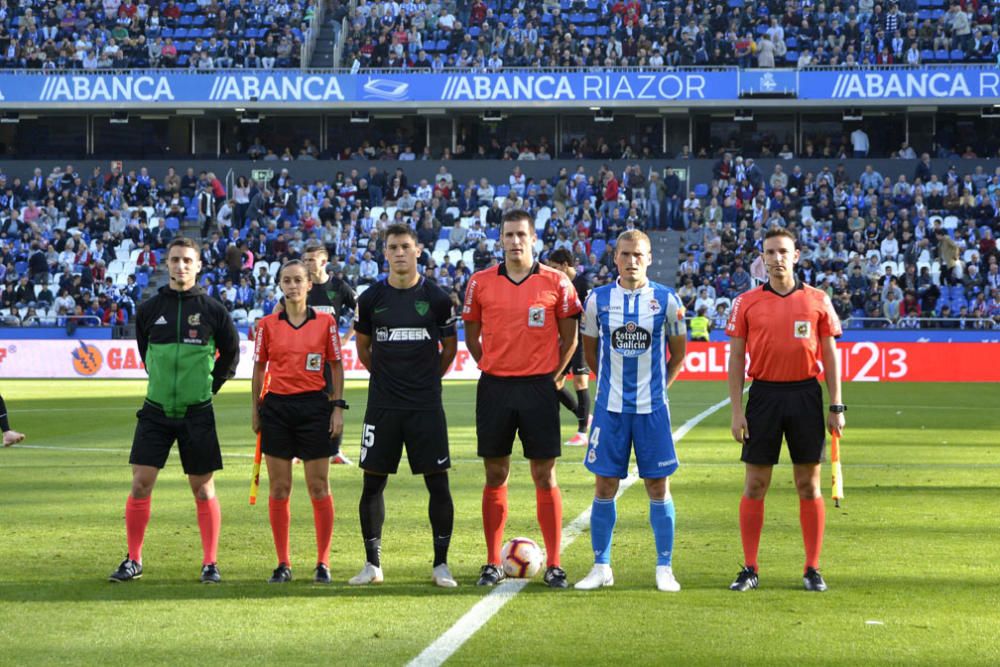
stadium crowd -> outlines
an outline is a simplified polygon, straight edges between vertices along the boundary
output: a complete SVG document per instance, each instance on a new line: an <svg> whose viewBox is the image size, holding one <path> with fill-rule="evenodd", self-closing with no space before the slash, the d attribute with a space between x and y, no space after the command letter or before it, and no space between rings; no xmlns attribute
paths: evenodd
<svg viewBox="0 0 1000 667"><path fill-rule="evenodd" d="M753 261L760 255L764 231L773 226L789 227L798 234L801 251L798 278L827 292L841 318L850 326L931 327L1000 329L1000 260L995 239L1000 211L1000 168L989 174L979 165L971 172L958 170L957 164L935 165L925 153L911 170L883 175L868 164L858 176L850 177L843 165L824 165L818 173L803 172L797 164L787 172L779 162L768 175L750 158L726 154L713 167L713 181L690 192L681 204L666 214L685 228L686 244L677 282L679 293L689 311L714 319L714 325L721 329L731 300L752 286Z"/></svg>
<svg viewBox="0 0 1000 667"><path fill-rule="evenodd" d="M0 175L0 311L6 324L53 322L77 325L127 323L164 248L185 220L198 220L202 228L203 286L230 309L238 321L249 322L272 309L278 295L274 277L280 263L300 256L307 241L320 240L330 250L330 271L361 291L387 274L380 231L393 221L414 226L422 243L421 272L461 303L469 276L499 260L499 221L505 211L521 207L535 215L541 258L556 248L569 249L585 277L596 286L614 279L613 240L625 229L685 230L677 287L690 316L701 313L722 325L732 298L750 288L764 230L777 224L796 230L802 247L799 278L828 292L843 320L853 319L865 326L933 326L1000 329L1000 272L995 238L1000 202L1000 169L989 175L980 166L970 173L923 159L899 163L907 172L881 175L869 166L859 176L849 177L843 165L825 165L815 173L777 163L768 175L752 159L727 154L713 166L713 180L686 191L672 168L649 173L640 166L560 169L547 178L528 178L516 164L504 183L480 179L460 183L443 163L433 178L411 181L402 165L389 172L377 166L336 172L330 180L302 182L284 167L268 182L255 183L240 175L229 192L214 173L169 170L157 180L144 168L80 176L71 165L24 180Z"/></svg>
<svg viewBox="0 0 1000 667"><path fill-rule="evenodd" d="M360 0L349 14L349 26L344 48L345 66L439 70L449 66L491 72L513 67L661 67L715 65L766 67L856 66L945 62L997 62L1000 22L993 4L973 0L950 3L946 0L860 0L856 3L795 2L791 3L745 0L686 3L630 0L506 0L371 2Z"/></svg>
<svg viewBox="0 0 1000 667"><path fill-rule="evenodd" d="M300 66L301 49L317 6L316 0L198 0L192 3L173 0L83 0L72 2L45 0L27 0L17 3L6 3L0 15L0 67L14 69L107 69L175 67L202 69L225 68L287 68Z"/></svg>

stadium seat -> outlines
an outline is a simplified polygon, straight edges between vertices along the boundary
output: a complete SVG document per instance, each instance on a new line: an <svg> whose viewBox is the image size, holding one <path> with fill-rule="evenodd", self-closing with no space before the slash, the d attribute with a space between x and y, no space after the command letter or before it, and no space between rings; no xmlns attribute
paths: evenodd
<svg viewBox="0 0 1000 667"><path fill-rule="evenodd" d="M709 186L705 183L699 183L695 185L694 190L695 196L700 199L706 197L709 192Z"/></svg>

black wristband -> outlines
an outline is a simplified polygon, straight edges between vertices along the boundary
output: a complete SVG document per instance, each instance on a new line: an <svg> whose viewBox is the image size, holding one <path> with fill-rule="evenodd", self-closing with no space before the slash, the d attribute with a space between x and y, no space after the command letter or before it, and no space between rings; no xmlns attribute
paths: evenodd
<svg viewBox="0 0 1000 667"><path fill-rule="evenodd" d="M847 411L847 406L843 404L831 404L829 407L829 412L834 413L843 413Z"/></svg>
<svg viewBox="0 0 1000 667"><path fill-rule="evenodd" d="M347 402L343 399L337 399L332 401L333 407L338 407L344 410L348 410L349 406Z"/></svg>

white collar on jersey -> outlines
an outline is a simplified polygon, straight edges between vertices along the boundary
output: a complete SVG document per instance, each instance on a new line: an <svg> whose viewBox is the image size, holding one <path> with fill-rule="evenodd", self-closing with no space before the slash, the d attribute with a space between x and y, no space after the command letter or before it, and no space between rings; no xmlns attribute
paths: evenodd
<svg viewBox="0 0 1000 667"><path fill-rule="evenodd" d="M635 289L630 289L623 287L620 281L620 278L616 278L615 282L615 286L622 291L629 295L640 294L647 290L651 288L651 283L647 280L645 284Z"/></svg>

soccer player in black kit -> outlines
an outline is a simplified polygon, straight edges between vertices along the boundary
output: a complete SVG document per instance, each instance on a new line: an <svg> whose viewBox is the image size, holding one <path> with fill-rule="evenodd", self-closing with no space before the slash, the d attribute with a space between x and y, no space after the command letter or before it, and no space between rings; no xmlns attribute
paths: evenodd
<svg viewBox="0 0 1000 667"><path fill-rule="evenodd" d="M356 296L353 290L345 281L327 273L326 269L329 259L328 249L321 243L314 241L307 244L303 252L303 261L309 273L309 277L313 284L307 299L308 306L319 312L326 312L332 315L337 323L346 310L355 310L357 305ZM341 453L341 435L331 437L331 464L351 465L350 460ZM342 346L349 342L354 332L352 326L340 341ZM330 377L326 379L330 387Z"/></svg>
<svg viewBox="0 0 1000 667"><path fill-rule="evenodd" d="M585 361L581 344L574 352L569 363L562 373L558 386L558 395L561 404L574 413L578 421L578 432L568 441L563 444L567 446L586 446L588 442L588 432L591 420L590 409L589 378L590 370ZM557 248L550 253L547 260L549 266L566 274L576 290L581 303L585 303L590 290L590 283L586 276L576 271L576 259L566 248ZM565 385L566 376L569 372L573 374L573 382L576 396L572 395Z"/></svg>
<svg viewBox="0 0 1000 667"><path fill-rule="evenodd" d="M388 476L397 472L404 444L412 474L422 474L429 493L428 509L433 537L434 556L432 578L434 585L447 588L458 586L446 563L454 519L454 510L448 480L450 458L446 420L441 398L441 379L455 357L457 347L456 324L451 298L438 285L425 281L418 273L419 248L416 233L406 224L392 224L385 230L385 252L390 264L389 277L369 287L359 298L355 326L359 359L371 373L359 465L365 472L359 510L367 562L359 574L348 581L354 586L383 582L380 558L382 529L385 516L384 492Z"/></svg>

